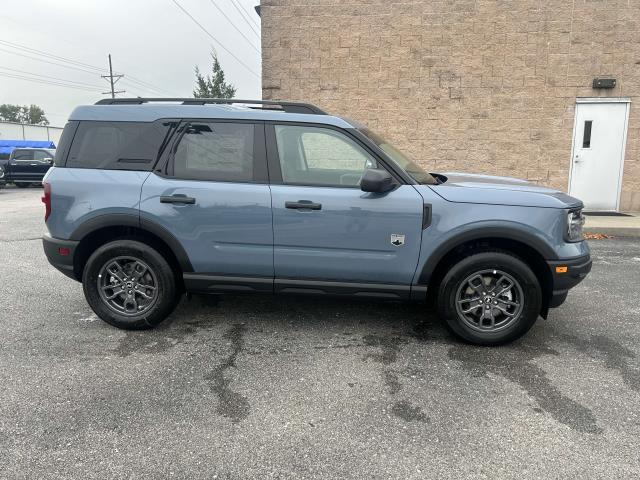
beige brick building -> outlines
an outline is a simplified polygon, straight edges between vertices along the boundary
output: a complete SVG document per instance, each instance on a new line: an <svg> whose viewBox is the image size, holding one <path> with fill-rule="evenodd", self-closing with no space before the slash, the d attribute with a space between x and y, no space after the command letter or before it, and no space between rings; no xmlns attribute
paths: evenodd
<svg viewBox="0 0 640 480"><path fill-rule="evenodd" d="M583 196L588 205L594 191L614 189L615 205L595 205L600 209L640 210L640 46L640 0L444 0L261 0L264 99L286 99L310 101L331 112L361 121L383 134L427 168L436 171L459 170L520 177ZM614 89L592 88L594 78L616 79ZM597 103L593 98L616 99L619 103Z"/></svg>

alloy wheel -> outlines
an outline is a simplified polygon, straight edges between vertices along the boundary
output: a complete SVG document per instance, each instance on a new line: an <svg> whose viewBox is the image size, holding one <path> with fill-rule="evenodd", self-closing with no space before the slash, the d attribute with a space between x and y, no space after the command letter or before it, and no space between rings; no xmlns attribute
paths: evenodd
<svg viewBox="0 0 640 480"><path fill-rule="evenodd" d="M503 271L495 269L488 269L473 273L462 281L456 293L456 311L461 320L473 329L484 332L502 330L518 319L522 312L524 299L523 289L518 281L511 275Z"/></svg>
<svg viewBox="0 0 640 480"><path fill-rule="evenodd" d="M158 286L157 277L149 265L137 258L129 256L121 256L110 260L103 265L99 272L97 280L98 291L101 299L107 306L119 314L127 316L136 316L151 309L158 300Z"/></svg>

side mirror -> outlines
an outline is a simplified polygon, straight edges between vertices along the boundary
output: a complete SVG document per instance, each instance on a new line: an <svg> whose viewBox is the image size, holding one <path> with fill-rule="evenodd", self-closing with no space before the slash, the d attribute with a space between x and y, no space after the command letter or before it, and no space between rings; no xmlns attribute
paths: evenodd
<svg viewBox="0 0 640 480"><path fill-rule="evenodd" d="M394 180L390 173L383 169L366 169L362 177L360 183L361 190L365 192L380 193L384 193L392 190L395 186Z"/></svg>
<svg viewBox="0 0 640 480"><path fill-rule="evenodd" d="M50 164L51 166L54 162L54 159L51 157L46 157L44 160L44 162Z"/></svg>

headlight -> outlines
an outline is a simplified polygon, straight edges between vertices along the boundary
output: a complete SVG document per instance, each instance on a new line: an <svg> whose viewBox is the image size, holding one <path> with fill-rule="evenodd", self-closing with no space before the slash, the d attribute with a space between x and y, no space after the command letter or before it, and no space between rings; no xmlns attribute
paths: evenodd
<svg viewBox="0 0 640 480"><path fill-rule="evenodd" d="M581 209L577 210L573 210L568 212L567 217L567 240L570 242L577 242L583 240L583 226L585 222L585 218L583 214Z"/></svg>

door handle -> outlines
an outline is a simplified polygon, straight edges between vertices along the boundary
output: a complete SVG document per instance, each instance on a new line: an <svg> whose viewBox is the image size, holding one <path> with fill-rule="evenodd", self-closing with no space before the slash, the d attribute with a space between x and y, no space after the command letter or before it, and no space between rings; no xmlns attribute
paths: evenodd
<svg viewBox="0 0 640 480"><path fill-rule="evenodd" d="M177 195L165 196L160 196L160 203L177 204L195 204L196 199L182 194L175 194Z"/></svg>
<svg viewBox="0 0 640 480"><path fill-rule="evenodd" d="M296 209L317 210L321 210L322 206L320 203L315 203L308 200L300 200L296 202L292 201L286 201L284 206L288 209Z"/></svg>

